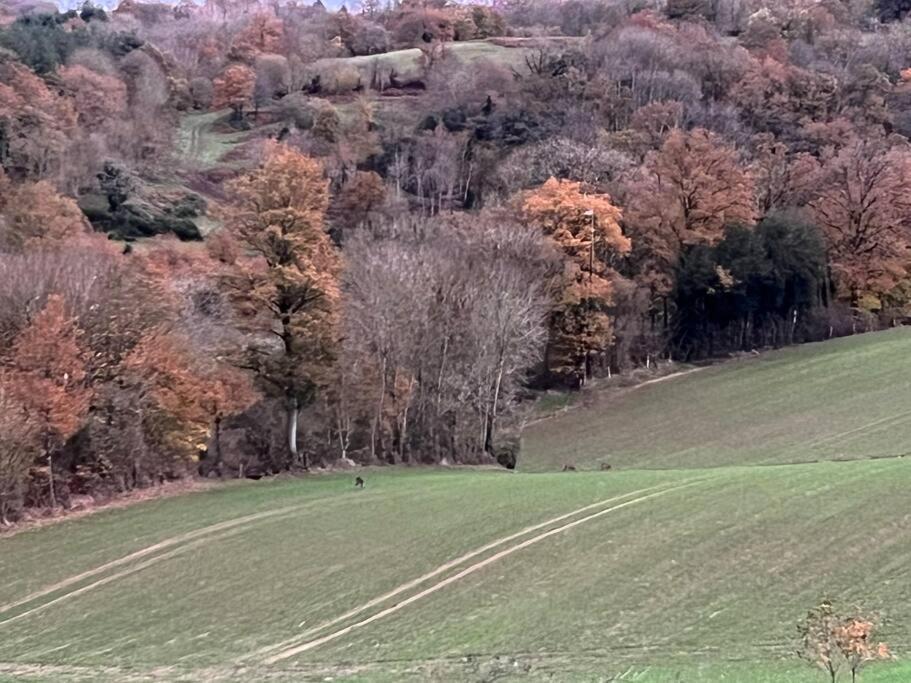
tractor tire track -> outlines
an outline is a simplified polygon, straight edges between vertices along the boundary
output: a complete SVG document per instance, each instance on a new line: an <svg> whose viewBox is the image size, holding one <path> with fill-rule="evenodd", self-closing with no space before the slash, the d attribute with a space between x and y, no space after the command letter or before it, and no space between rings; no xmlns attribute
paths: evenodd
<svg viewBox="0 0 911 683"><path fill-rule="evenodd" d="M698 482L690 482L667 488L620 503L542 533L503 550L479 562L468 566L452 576L442 580L407 598L367 618L321 637L284 650L265 659L264 664L272 665L335 640L356 630L395 613L416 602L518 551L540 542L550 537L620 509L675 491L691 486ZM643 493L644 489L634 493Z"/></svg>
<svg viewBox="0 0 911 683"><path fill-rule="evenodd" d="M222 534L201 538L162 554L154 556L138 564L105 577L69 592L42 604L0 621L0 626L12 623L26 617L44 610L69 599L73 598L119 579L124 578L165 560L177 556L211 541L225 539L246 529L243 527L232 529Z"/></svg>
<svg viewBox="0 0 911 683"><path fill-rule="evenodd" d="M277 644L263 648L252 654L244 656L240 661L257 658L275 650L281 649L333 626L391 599L485 552L535 531L595 508L635 495L668 485L660 484L651 487L629 492L603 500L594 503L522 529L507 536L501 537L445 563L430 571L395 588L388 592L344 613L339 616L310 628L294 637Z"/></svg>
<svg viewBox="0 0 911 683"><path fill-rule="evenodd" d="M327 500L337 499L337 496L327 496L297 505L247 515L211 525L169 538L84 572L67 578L0 607L0 626L56 603L68 597L80 594L90 589L107 583L111 580L133 573L131 569L103 579L54 599L49 602L18 615L3 619L2 615L14 609L35 601L111 570L152 555L152 559L140 564L137 568L143 568L177 554L176 549L156 557L155 553L187 543L186 548L195 547L204 542L221 538L219 532L241 529L258 521L286 515L317 505Z"/></svg>
<svg viewBox="0 0 911 683"><path fill-rule="evenodd" d="M899 413L880 418L843 432L827 435L820 438L808 444L807 447L812 449L827 445L831 442L860 433L872 428L884 426L895 422L899 422L903 419L911 415L911 411L904 411Z"/></svg>

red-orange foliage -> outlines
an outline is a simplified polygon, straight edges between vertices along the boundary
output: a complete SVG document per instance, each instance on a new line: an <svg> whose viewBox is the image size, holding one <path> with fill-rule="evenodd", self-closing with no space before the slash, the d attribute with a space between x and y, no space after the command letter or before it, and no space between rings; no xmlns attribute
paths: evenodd
<svg viewBox="0 0 911 683"><path fill-rule="evenodd" d="M453 16L448 12L431 8L405 8L392 22L392 29L396 42L406 46L418 46L433 42L447 42L453 40L455 33L453 22Z"/></svg>
<svg viewBox="0 0 911 683"><path fill-rule="evenodd" d="M14 511L23 497L29 468L40 451L40 437L36 423L32 420L18 396L14 382L16 375L0 368L0 525L9 524L10 513Z"/></svg>
<svg viewBox="0 0 911 683"><path fill-rule="evenodd" d="M220 76L214 80L213 106L217 108L230 107L238 118L242 116L244 108L251 102L255 84L255 75L252 69L242 64L232 64L225 69Z"/></svg>
<svg viewBox="0 0 911 683"><path fill-rule="evenodd" d="M834 104L834 96L837 91L837 82L833 77L783 64L769 57L753 62L740 80L733 86L731 98L749 118L751 124L757 129L778 132L797 125L805 120L822 120Z"/></svg>
<svg viewBox="0 0 911 683"><path fill-rule="evenodd" d="M804 621L798 625L800 641L797 653L801 658L826 672L830 680L834 683L842 666L847 665L851 673L852 682L856 681L857 675L863 666L874 661L891 659L891 652L885 643L875 643L873 639L876 624L873 619L855 614L847 616L838 613L830 600L824 599L820 604L809 611Z"/></svg>
<svg viewBox="0 0 911 683"><path fill-rule="evenodd" d="M86 235L91 230L84 215L74 200L58 194L52 185L44 180L12 186L0 207L4 220L0 227L0 251L19 251L31 247L56 245L70 239Z"/></svg>
<svg viewBox="0 0 911 683"><path fill-rule="evenodd" d="M628 253L631 241L620 230L621 212L606 194L585 194L581 183L551 178L540 187L524 196L522 209L526 219L545 233L565 256L565 270L559 293L559 300L551 322L551 353L548 360L555 361L562 372L578 372L581 366L590 361L591 351L601 349L611 341L610 319L604 309L611 303L613 270L608 263L612 255Z"/></svg>
<svg viewBox="0 0 911 683"><path fill-rule="evenodd" d="M231 56L244 61L250 61L259 54L280 52L284 36L283 26L281 21L273 15L263 12L259 12L251 17L245 27L234 39L231 49Z"/></svg>
<svg viewBox="0 0 911 683"><path fill-rule="evenodd" d="M0 60L0 126L5 128L4 139L5 145L0 150L0 163L20 175L35 178L46 177L55 171L70 142L71 136L76 124L76 115L71 102L51 91L44 81L24 66L12 60Z"/></svg>
<svg viewBox="0 0 911 683"><path fill-rule="evenodd" d="M191 459L204 445L209 424L209 416L204 408L202 400L206 382L194 365L192 357L188 352L190 342L186 339L179 339L169 334L158 332L143 339L125 360L124 370L140 387L142 418L145 428L159 446L170 452L172 456Z"/></svg>
<svg viewBox="0 0 911 683"><path fill-rule="evenodd" d="M283 145L272 144L267 147L261 166L233 182L230 186L235 202L227 223L231 236L240 247L236 252L250 254L232 264L225 279L234 303L251 329L278 338L280 350L251 349L249 361L263 384L285 400L288 409L289 443L292 457L297 458L296 423L299 406L311 400L317 387L325 384L334 346L339 289L338 281L340 266L338 254L325 230L325 216L329 201L328 184L319 163Z"/></svg>
<svg viewBox="0 0 911 683"><path fill-rule="evenodd" d="M656 292L666 293L670 290L672 271L686 248L698 244L715 244L720 240L726 225L752 222L755 216L753 181L748 172L739 163L736 152L708 131L696 129L690 132L672 130L659 150L648 155L638 177L629 188L630 200L625 219L639 248L646 248L646 259L651 265L651 280Z"/></svg>
<svg viewBox="0 0 911 683"><path fill-rule="evenodd" d="M27 328L23 330L14 342L9 361L9 383L36 429L47 464L50 504L56 507L52 457L55 450L63 446L85 423L92 392L83 383L86 376L86 357L75 320L67 315L62 297L53 295Z"/></svg>
<svg viewBox="0 0 911 683"><path fill-rule="evenodd" d="M911 197L907 191L911 181L911 150L905 145L890 148L880 141L855 139L839 149L826 151L814 179L816 191L809 207L827 239L830 260L840 288L855 305L865 293L877 295L887 292L907 275L911 245Z"/></svg>
<svg viewBox="0 0 911 683"><path fill-rule="evenodd" d="M78 123L90 130L124 113L127 107L127 87L119 78L100 74L79 64L60 68L58 72L66 93L72 98L77 115Z"/></svg>
<svg viewBox="0 0 911 683"><path fill-rule="evenodd" d="M373 212L381 207L385 199L386 193L382 178L377 173L370 171L357 171L352 179L345 184L339 194L334 207L334 213L342 230L357 227L366 223Z"/></svg>
<svg viewBox="0 0 911 683"><path fill-rule="evenodd" d="M857 674L865 664L879 660L890 660L892 656L887 644L881 642L875 643L873 639L873 633L876 625L872 620L862 617L854 616L845 619L835 630L835 640L842 655L847 662L852 674L852 681L856 680Z"/></svg>

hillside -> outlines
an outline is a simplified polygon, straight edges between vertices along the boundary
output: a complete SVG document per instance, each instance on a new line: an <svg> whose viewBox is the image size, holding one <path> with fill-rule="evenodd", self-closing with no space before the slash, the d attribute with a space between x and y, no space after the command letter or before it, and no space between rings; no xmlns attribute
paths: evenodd
<svg viewBox="0 0 911 683"><path fill-rule="evenodd" d="M241 483L177 499L150 502L0 539L0 680L318 680L579 680L692 681L811 682L822 678L793 658L794 625L822 595L882 615L881 636L900 658L865 671L861 681L899 683L911 674L903 659L911 646L911 593L899 576L911 558L903 509L911 474L903 458L746 467L741 464L774 460L771 451L747 449L742 423L718 419L700 462L712 468L633 469L637 462L671 466L670 436L655 438L656 456L615 461L625 469L609 472L517 473L489 470L365 470L366 490L353 490L348 474ZM902 367L894 362L911 340L906 329L803 347L642 387L605 405L602 424L611 424L633 397L667 413L687 446L699 431L683 429L699 404L671 408L694 389L714 397L716 411L736 390L753 396L752 408L770 434L797 444L860 433L849 414L852 401L863 403L866 424L900 423L893 408L903 403L908 382L894 376L877 392L860 380ZM528 440L536 468L595 448L593 432L574 444L572 427L599 414L591 405L543 423L563 444L546 454L540 432ZM819 430L800 440L784 416L810 409ZM867 435L867 455L884 453L900 440L872 427ZM851 399L836 400L832 386L852 385ZM830 396L831 413L808 400L813 394ZM813 451L787 448L791 461Z"/></svg>
<svg viewBox="0 0 911 683"><path fill-rule="evenodd" d="M910 640L908 583L892 579L910 560L900 508L911 479L905 463L892 461L704 471L553 474L368 472L366 492L353 492L348 476L247 485L106 514L0 540L3 608L0 617L0 672L19 680L319 680L338 675L344 680L484 680L475 671L505 661L534 680L590 680L596 675L636 674L636 681L688 680L815 681L817 675L790 658L795 623L823 592L886 614L882 636L901 656ZM906 681L908 668L883 666L864 677L865 681Z"/></svg>
<svg viewBox="0 0 911 683"><path fill-rule="evenodd" d="M728 362L637 388L594 392L558 419L542 420L526 429L519 468L533 471L558 468L564 463L596 469L602 461L621 468L680 468L878 458L911 454L911 414L907 407L911 397L911 365L904 361L911 353L911 328L896 329L781 350L748 359Z"/></svg>

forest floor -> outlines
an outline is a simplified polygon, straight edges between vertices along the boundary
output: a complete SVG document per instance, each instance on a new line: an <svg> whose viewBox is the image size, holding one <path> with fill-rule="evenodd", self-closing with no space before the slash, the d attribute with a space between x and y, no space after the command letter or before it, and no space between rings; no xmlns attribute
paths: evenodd
<svg viewBox="0 0 911 683"><path fill-rule="evenodd" d="M902 410L911 394L911 330L892 331L776 352L651 384L575 410L533 426L525 440L524 471L389 468L361 470L368 488L354 491L350 474L236 483L182 497L150 501L0 538L0 680L84 681L499 680L808 683L825 678L793 656L797 622L823 595L881 616L881 638L899 658L863 672L862 683L911 681L911 580L911 517L907 505L911 469L903 458L872 459L901 449L911 430ZM609 448L614 471L545 472L568 461L594 466Z"/></svg>

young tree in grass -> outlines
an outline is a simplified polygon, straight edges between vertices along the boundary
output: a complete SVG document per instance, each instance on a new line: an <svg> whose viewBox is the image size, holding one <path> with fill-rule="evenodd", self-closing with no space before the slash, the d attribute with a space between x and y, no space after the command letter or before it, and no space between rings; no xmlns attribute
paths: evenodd
<svg viewBox="0 0 911 683"><path fill-rule="evenodd" d="M873 640L873 634L877 625L874 620L860 616L849 616L843 620L836 633L836 642L850 670L852 683L855 682L860 671L865 665L877 661L887 660L891 658L891 654L887 644L880 642L876 644Z"/></svg>
<svg viewBox="0 0 911 683"><path fill-rule="evenodd" d="M551 178L540 187L524 196L522 207L526 220L543 231L564 255L565 272L559 288L557 303L551 317L551 334L546 370L556 369L559 374L575 374L581 382L590 374L593 353L608 345L612 336L610 319L606 311L612 300L612 278L615 272L611 265L611 259L630 251L630 241L620 230L621 212L606 194L585 194L581 183Z"/></svg>
<svg viewBox="0 0 911 683"><path fill-rule="evenodd" d="M280 144L269 144L260 166L231 184L234 202L227 224L230 237L240 248L223 250L227 254L234 252L241 254L228 265L224 281L242 321L256 339L247 348L243 364L254 372L263 387L284 400L287 413L287 441L292 462L307 465L298 450L298 421L301 408L314 399L319 388L325 384L332 357L339 292L339 257L325 229L325 217L329 200L328 184L318 162Z"/></svg>
<svg viewBox="0 0 911 683"><path fill-rule="evenodd" d="M873 639L876 623L873 619L855 613L847 616L839 614L830 600L824 598L820 604L809 611L804 621L798 625L799 645L797 653L799 657L824 671L832 683L836 681L840 670L846 666L851 673L852 683L856 681L859 672L868 663L891 659L890 650L885 643L875 643Z"/></svg>
<svg viewBox="0 0 911 683"><path fill-rule="evenodd" d="M13 345L10 364L13 375L10 384L17 393L26 413L34 424L38 435L42 457L47 463L49 500L52 507L57 507L57 494L54 481L53 456L83 425L88 412L91 394L83 381L86 375L86 360L75 321L67 315L63 298L58 295L51 295L44 308L20 334Z"/></svg>
<svg viewBox="0 0 911 683"><path fill-rule="evenodd" d="M815 607L808 611L806 618L798 626L799 643L797 653L800 658L821 669L829 676L831 683L835 683L839 671L844 662L837 640L837 632L841 625L841 619L836 612L832 603L828 599L824 599Z"/></svg>

